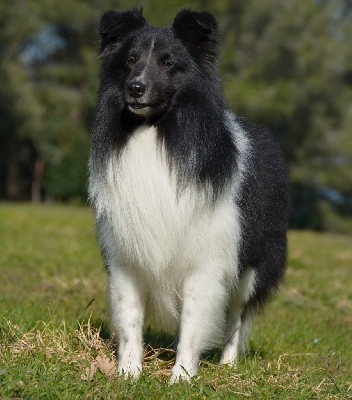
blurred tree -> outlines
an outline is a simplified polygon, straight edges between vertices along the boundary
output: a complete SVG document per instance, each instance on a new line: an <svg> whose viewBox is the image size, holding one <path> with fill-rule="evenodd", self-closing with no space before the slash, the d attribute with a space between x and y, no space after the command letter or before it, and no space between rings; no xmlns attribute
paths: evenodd
<svg viewBox="0 0 352 400"><path fill-rule="evenodd" d="M0 45L0 71L4 77L0 89L0 99L1 133L3 144L1 151L0 174L0 195L4 198L42 200L43 196L59 200L65 200L72 197L85 200L86 166L89 148L89 139L88 128L92 118L98 77L95 45L97 40L95 29L99 14L109 6L114 6L113 2L101 0L98 6L96 1L64 0L59 2L54 0L13 0L0 3L0 26L1 30ZM71 168L67 173L67 179L61 179L64 168Z"/></svg>
<svg viewBox="0 0 352 400"><path fill-rule="evenodd" d="M14 28L14 24L10 23L12 15L8 2L2 2L0 6L0 72L2 77L0 87L0 121L1 143L0 174L0 197L21 198L25 197L24 193L29 193L31 189L31 167L36 152L35 133L40 130L41 116L42 110L37 98L27 70L22 67L18 60L17 44L23 41L28 25L24 23L22 34Z"/></svg>
<svg viewBox="0 0 352 400"><path fill-rule="evenodd" d="M270 128L278 140L284 152L288 164L291 183L303 189L309 185L311 193L321 188L337 190L345 195L346 201L352 197L352 142L350 132L352 108L351 73L351 14L344 12L348 2L336 0L302 2L298 0L285 1L281 0L244 1L236 0L229 3L220 19L223 29L223 40L225 44L222 61L222 70L226 95L239 113ZM305 223L315 227L320 227L322 223L316 224L318 211L311 208L312 219L305 219ZM296 188L293 192L293 205L296 216L301 201L295 197ZM319 193L315 193L311 202L312 206L319 207L319 201L315 200ZM329 191L324 190L329 198ZM223 7L225 2L219 2ZM335 200L330 195L330 201Z"/></svg>
<svg viewBox="0 0 352 400"><path fill-rule="evenodd" d="M287 161L292 189L294 211L292 215L295 226L325 228L323 215L326 210L326 200L342 215L352 214L352 162L352 141L350 132L352 120L352 54L350 45L352 9L350 0L260 0L220 0L213 2L206 0L184 0L178 1L144 0L144 14L151 24L165 26L171 23L178 9L187 6L197 9L207 9L215 14L220 24L222 47L220 66L226 96L238 114L265 125L274 133L284 152ZM0 73L3 78L0 85L0 197L39 200L44 197L58 200L85 199L86 171L89 143L89 130L92 119L98 82L97 42L96 27L99 16L104 10L131 7L130 1L124 0L5 0L0 3Z"/></svg>

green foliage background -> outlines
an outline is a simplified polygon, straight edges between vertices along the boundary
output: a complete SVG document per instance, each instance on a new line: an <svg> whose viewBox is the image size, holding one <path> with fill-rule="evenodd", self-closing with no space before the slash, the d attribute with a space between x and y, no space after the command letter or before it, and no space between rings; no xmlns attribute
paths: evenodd
<svg viewBox="0 0 352 400"><path fill-rule="evenodd" d="M219 0L215 2L204 0L175 1L147 0L143 2L145 17L154 25L169 26L179 8L207 9L218 18L222 46L219 68L226 97L238 114L268 127L281 145L286 159L292 191L292 226L343 231L352 231L352 224L346 218L352 216L352 62L351 29L352 6L349 0L261 0ZM86 201L87 165L90 138L89 133L92 120L99 74L96 27L100 14L105 10L139 6L138 2L106 0L5 0L0 3L0 134L0 199L24 200Z"/></svg>

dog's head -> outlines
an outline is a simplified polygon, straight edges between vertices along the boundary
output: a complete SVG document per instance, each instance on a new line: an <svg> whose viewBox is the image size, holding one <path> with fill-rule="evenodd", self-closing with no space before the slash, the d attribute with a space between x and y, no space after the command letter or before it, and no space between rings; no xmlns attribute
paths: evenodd
<svg viewBox="0 0 352 400"><path fill-rule="evenodd" d="M121 100L129 111L142 117L149 118L160 115L172 106L176 96L183 94L187 96L187 91L194 90L201 94L202 90L208 90L203 80L211 78L215 82L214 70L217 58L217 24L215 18L207 12L196 12L188 10L182 10L176 16L172 26L168 28L159 28L149 25L144 18L141 10L133 9L124 11L109 11L101 17L99 30L101 42L100 56L103 60L103 79L106 86L119 89Z"/></svg>

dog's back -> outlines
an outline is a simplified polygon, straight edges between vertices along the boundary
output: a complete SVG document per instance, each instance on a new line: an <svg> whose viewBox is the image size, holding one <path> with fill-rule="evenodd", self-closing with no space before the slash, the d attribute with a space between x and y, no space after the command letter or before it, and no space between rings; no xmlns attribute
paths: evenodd
<svg viewBox="0 0 352 400"><path fill-rule="evenodd" d="M210 14L182 10L176 17L172 28L155 28L148 25L139 11L109 12L101 18L102 80L93 135L90 169L90 197L96 209L98 232L109 274L109 288L112 317L112 332L119 336L119 371L137 377L142 367L142 329L145 320L151 321L155 327L172 333L179 328L179 341L172 381L197 374L200 353L206 349L225 343L221 363L233 363L245 347L250 317L277 287L284 273L286 257L287 192L284 168L277 147L265 130L237 118L228 108L222 98L215 68L216 54L216 22Z"/></svg>

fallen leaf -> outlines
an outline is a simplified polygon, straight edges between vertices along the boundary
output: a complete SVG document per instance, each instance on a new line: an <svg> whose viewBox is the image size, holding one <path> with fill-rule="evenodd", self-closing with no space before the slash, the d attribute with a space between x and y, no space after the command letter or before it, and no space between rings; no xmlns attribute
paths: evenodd
<svg viewBox="0 0 352 400"><path fill-rule="evenodd" d="M116 371L116 364L113 360L109 358L104 355L99 354L96 358L95 360L100 371L109 377L115 375Z"/></svg>
<svg viewBox="0 0 352 400"><path fill-rule="evenodd" d="M94 375L97 370L97 366L93 363L92 364L91 362L90 367L87 367L84 374L81 375L81 380L86 381L90 381L92 380Z"/></svg>

